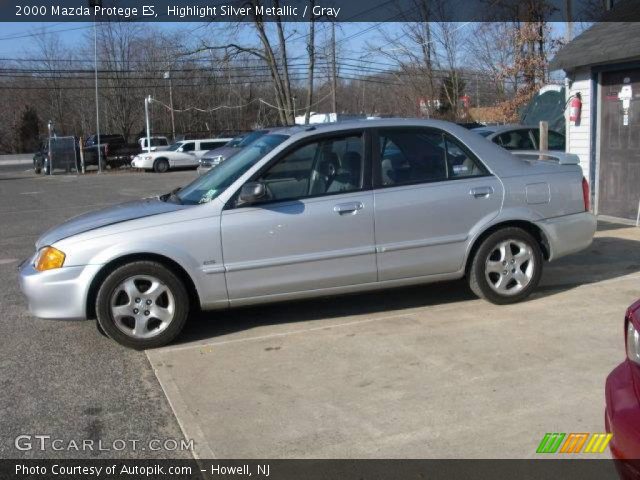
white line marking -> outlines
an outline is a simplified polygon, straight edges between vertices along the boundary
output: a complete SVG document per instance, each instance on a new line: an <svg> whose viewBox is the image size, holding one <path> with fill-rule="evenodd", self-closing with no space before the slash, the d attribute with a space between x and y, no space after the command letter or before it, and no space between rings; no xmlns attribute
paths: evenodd
<svg viewBox="0 0 640 480"><path fill-rule="evenodd" d="M19 261L18 259L12 258L7 258L3 259L0 259L0 265L2 265L14 263Z"/></svg>

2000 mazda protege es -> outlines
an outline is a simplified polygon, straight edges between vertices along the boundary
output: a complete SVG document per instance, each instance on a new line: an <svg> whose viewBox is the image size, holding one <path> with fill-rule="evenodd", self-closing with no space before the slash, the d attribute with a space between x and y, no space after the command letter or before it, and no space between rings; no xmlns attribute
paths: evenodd
<svg viewBox="0 0 640 480"><path fill-rule="evenodd" d="M150 348L168 343L183 329L190 309L210 309L454 279L466 276L474 293L498 304L517 302L528 296L539 282L544 261L556 259L589 246L597 224L588 207L589 191L576 160L569 156L554 160L547 157L517 157L470 131L442 121L391 119L307 127L292 127L271 132L194 182L167 195L135 201L76 217L44 234L36 243L36 254L20 266L20 282L33 314L45 318L96 318L105 333L121 344L135 348Z"/></svg>

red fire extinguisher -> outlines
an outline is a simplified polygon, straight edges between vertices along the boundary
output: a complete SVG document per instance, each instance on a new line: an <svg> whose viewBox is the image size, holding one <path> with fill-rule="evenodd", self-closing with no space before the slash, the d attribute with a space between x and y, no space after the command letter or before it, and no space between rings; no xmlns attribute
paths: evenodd
<svg viewBox="0 0 640 480"><path fill-rule="evenodd" d="M570 110L569 117L570 121L577 125L580 123L581 108L582 106L581 97L581 93L576 93L574 97L570 102Z"/></svg>

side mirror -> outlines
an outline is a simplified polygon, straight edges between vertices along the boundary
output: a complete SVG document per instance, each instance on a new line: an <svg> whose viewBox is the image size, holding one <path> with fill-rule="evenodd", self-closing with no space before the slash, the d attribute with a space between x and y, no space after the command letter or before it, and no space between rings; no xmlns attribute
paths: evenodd
<svg viewBox="0 0 640 480"><path fill-rule="evenodd" d="M254 203L259 200L266 196L266 189L264 184L257 182L249 182L242 186L239 197L239 204L249 204Z"/></svg>
<svg viewBox="0 0 640 480"><path fill-rule="evenodd" d="M179 152L183 152L184 150L184 148L183 147L179 147L177 151Z"/></svg>

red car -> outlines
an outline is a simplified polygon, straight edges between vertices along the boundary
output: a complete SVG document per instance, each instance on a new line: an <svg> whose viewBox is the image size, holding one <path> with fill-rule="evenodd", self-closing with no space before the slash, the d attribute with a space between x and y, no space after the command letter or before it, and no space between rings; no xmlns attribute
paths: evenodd
<svg viewBox="0 0 640 480"><path fill-rule="evenodd" d="M625 318L625 338L627 359L609 374L606 383L606 401L605 422L606 432L614 434L609 444L613 458L621 461L615 463L621 478L625 479L640 479L640 299L628 308Z"/></svg>

